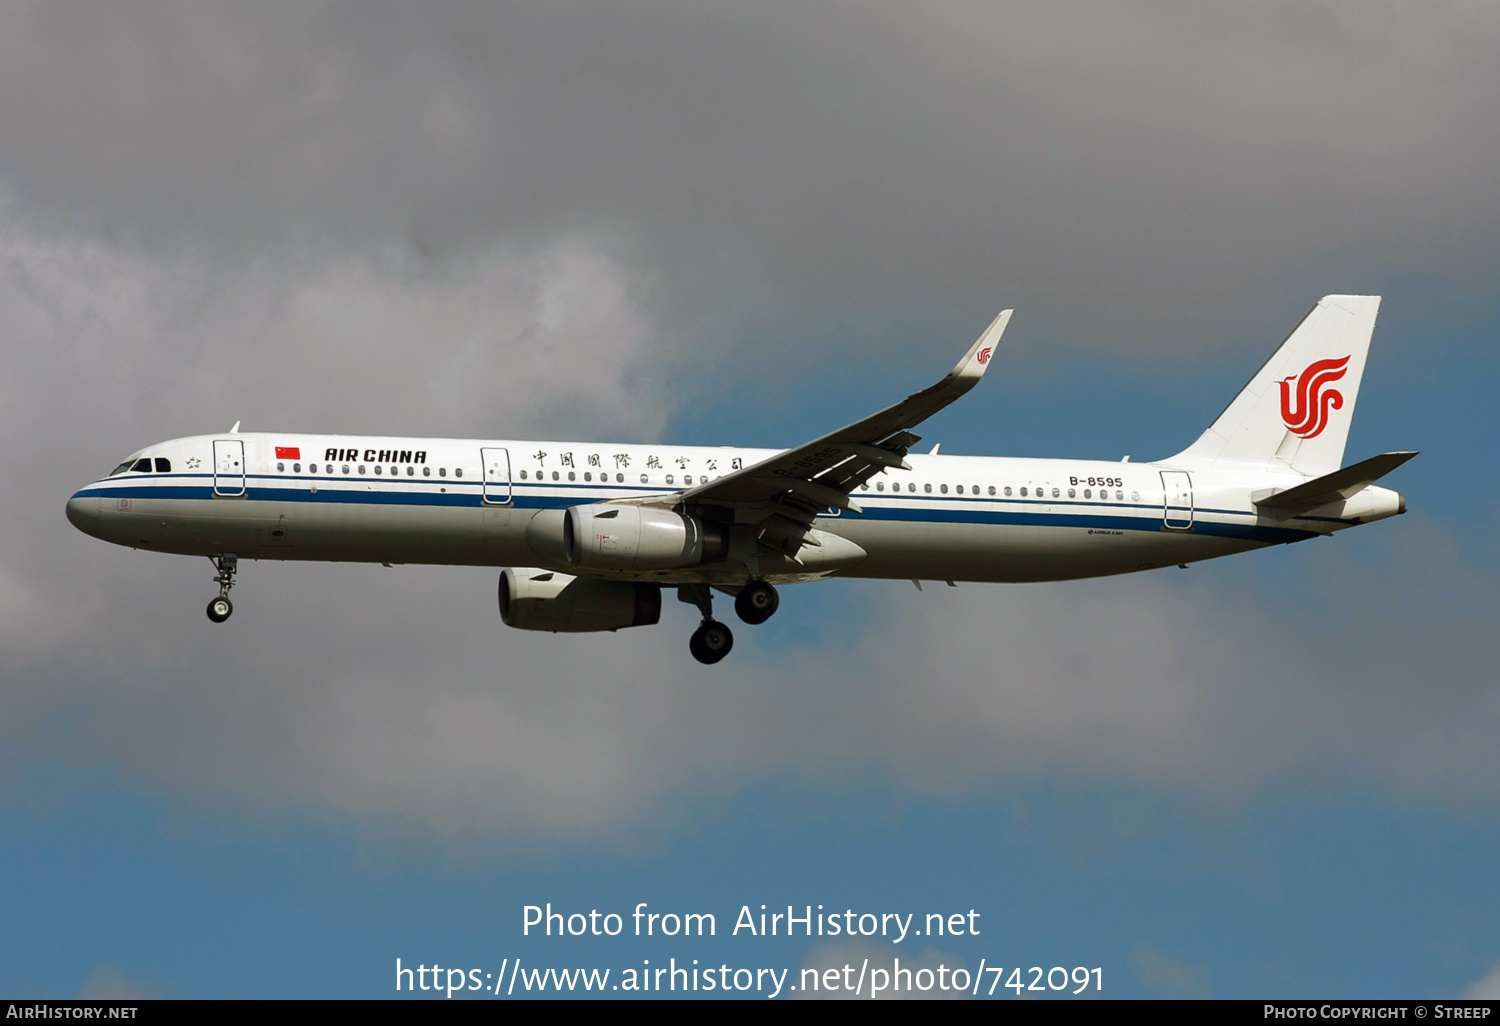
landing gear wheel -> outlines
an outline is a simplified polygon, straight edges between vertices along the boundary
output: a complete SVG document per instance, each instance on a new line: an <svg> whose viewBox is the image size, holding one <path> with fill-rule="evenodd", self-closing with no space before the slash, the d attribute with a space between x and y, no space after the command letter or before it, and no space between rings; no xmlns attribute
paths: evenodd
<svg viewBox="0 0 1500 1026"><path fill-rule="evenodd" d="M766 622L779 608L779 594L773 586L763 581L752 581L743 588L735 598L735 610L740 619L748 624L756 625Z"/></svg>
<svg viewBox="0 0 1500 1026"><path fill-rule="evenodd" d="M733 636L728 627L714 620L705 620L690 638L690 651L696 660L705 664L714 664L723 659L731 650L733 643Z"/></svg>
<svg viewBox="0 0 1500 1026"><path fill-rule="evenodd" d="M233 607L227 595L234 584L234 577L237 571L237 557L229 552L215 556L209 556L217 571L214 581L219 585L219 595L208 604L207 611L208 618L215 623L222 623L232 615Z"/></svg>

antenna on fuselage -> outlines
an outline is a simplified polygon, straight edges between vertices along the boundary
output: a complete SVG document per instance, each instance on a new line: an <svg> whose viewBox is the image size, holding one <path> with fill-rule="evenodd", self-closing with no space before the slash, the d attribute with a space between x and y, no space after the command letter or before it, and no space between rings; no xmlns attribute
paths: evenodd
<svg viewBox="0 0 1500 1026"><path fill-rule="evenodd" d="M241 422L237 420L234 424L229 431L230 434L236 434L239 432L240 424Z"/></svg>

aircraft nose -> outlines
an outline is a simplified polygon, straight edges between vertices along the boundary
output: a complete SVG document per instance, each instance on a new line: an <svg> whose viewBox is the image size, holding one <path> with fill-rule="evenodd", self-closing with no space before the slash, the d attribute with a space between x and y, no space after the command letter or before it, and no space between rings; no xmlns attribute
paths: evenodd
<svg viewBox="0 0 1500 1026"><path fill-rule="evenodd" d="M100 497L79 492L70 498L66 506L66 516L74 526L85 533L95 534L100 521Z"/></svg>

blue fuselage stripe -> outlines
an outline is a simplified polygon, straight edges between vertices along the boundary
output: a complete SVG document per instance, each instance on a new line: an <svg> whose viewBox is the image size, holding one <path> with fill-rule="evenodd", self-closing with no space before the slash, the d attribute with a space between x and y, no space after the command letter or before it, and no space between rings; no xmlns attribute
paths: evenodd
<svg viewBox="0 0 1500 1026"><path fill-rule="evenodd" d="M653 494L636 486L597 484L554 484L544 490L513 483L509 502L485 502L483 482L399 482L401 486L421 485L421 490L388 487L393 483L337 478L285 478L251 475L242 495L215 494L212 474L174 474L96 483L78 494L103 498L242 501L454 507L564 508L586 500L606 501L613 495ZM864 505L863 513L821 517L831 527L836 520L953 524L1072 527L1098 530L1159 532L1165 529L1161 506L1130 503L1102 505L1098 503L975 497L971 499L916 495L900 497L901 506L884 504L894 500L862 493L855 497ZM1191 529L1194 533L1272 543L1300 540L1314 533L1301 529L1203 519L1203 514L1251 519L1256 515L1247 510L1196 509ZM378 483L386 486L378 490L368 487Z"/></svg>

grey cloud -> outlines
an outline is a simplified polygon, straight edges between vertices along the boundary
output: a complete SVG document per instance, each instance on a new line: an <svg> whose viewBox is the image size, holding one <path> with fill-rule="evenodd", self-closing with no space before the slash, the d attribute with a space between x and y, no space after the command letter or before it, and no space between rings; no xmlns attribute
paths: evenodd
<svg viewBox="0 0 1500 1026"><path fill-rule="evenodd" d="M1145 4L642 4L480 4L10 5L0 32L0 174L25 202L97 229L149 240L185 235L243 244L313 235L358 249L397 244L434 260L492 247L500 237L528 250L566 232L629 237L655 272L703 286L673 303L683 318L735 305L735 294L769 288L796 319L867 317L875 325L916 299L952 303L962 324L1011 303L1094 345L1121 344L1151 356L1209 344L1203 322L1161 330L1162 314L1193 294L1208 317L1294 283L1299 292L1366 291L1420 259L1453 274L1494 259L1500 70L1491 58L1500 29L1484 8L1465 4Z"/></svg>
<svg viewBox="0 0 1500 1026"><path fill-rule="evenodd" d="M707 672L687 660L685 608L654 630L580 639L530 636L499 625L489 570L249 565L233 622L213 631L202 619L208 564L110 548L75 533L60 515L65 496L141 443L221 426L460 434L653 436L680 406L688 367L807 368L767 345L729 353L725 312L766 328L801 317L884 319L913 293L937 293L991 313L997 280L1046 307L1085 298L1066 324L1154 309L1183 292L1275 276L1287 251L1296 270L1361 267L1406 234L1452 257L1461 209L1491 183L1490 27L1460 7L1431 7L1414 26L1398 8L1147 7L869 8L628 7L132 7L47 5L0 13L0 175L14 194L0 215L0 412L6 478L28 487L0 490L0 775L46 749L208 807L339 818L391 835L433 836L456 845L633 835L756 780L802 773L813 791L836 791L872 765L906 793L944 795L1029 776L1136 781L1216 801L1279 787L1375 787L1426 802L1491 803L1500 772L1494 749L1494 582L1415 516L1360 530L1405 538L1421 558L1345 541L1295 548L1258 578L1239 559L1181 576L918 594L902 584L839 585L843 611L808 588L787 595L827 618L819 645L771 652L746 629L730 662ZM1148 350L1186 346L1192 322ZM1358 254L1324 266L1329 244Z"/></svg>
<svg viewBox="0 0 1500 1026"><path fill-rule="evenodd" d="M7 476L29 486L0 492L7 533L0 541L0 743L6 775L43 751L127 776L203 809L241 808L269 816L332 816L388 836L429 836L447 845L544 844L575 837L641 838L706 801L790 773L814 793L836 793L872 767L905 794L948 795L1041 775L1078 781L1134 781L1212 803L1251 798L1271 787L1373 788L1425 802L1487 805L1500 778L1494 738L1494 582L1416 514L1339 539L1171 574L1045 586L916 590L896 582L792 588L785 601L821 611L820 642L772 651L746 628L731 661L701 669L684 652L691 612L671 602L664 626L597 637L536 636L503 628L495 611L492 570L251 564L242 572L236 619L215 630L201 616L210 587L207 562L117 549L76 534L60 514L65 496L141 443L235 419L278 426L312 413L320 426L526 434L567 419L648 435L671 409L671 391L651 366L660 345L649 278L597 239L557 239L534 251L486 251L445 269L296 247L253 263L150 252L12 221L0 227L0 387ZM1380 554L1395 531L1407 555Z"/></svg>

